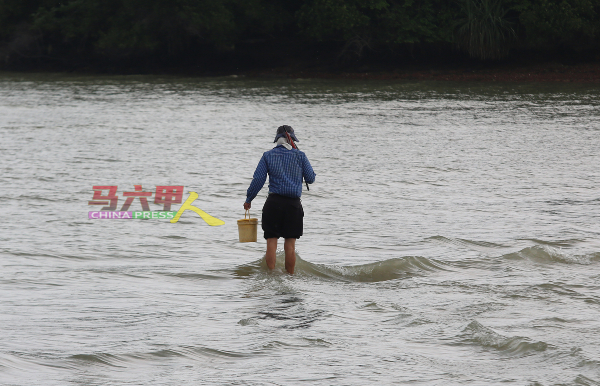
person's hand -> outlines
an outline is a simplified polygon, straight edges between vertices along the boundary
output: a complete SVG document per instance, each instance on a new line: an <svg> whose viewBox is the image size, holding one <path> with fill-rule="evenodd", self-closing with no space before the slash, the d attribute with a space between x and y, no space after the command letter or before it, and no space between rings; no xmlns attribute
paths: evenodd
<svg viewBox="0 0 600 386"><path fill-rule="evenodd" d="M245 202L244 204L244 208L245 210L249 210L251 207L251 203Z"/></svg>

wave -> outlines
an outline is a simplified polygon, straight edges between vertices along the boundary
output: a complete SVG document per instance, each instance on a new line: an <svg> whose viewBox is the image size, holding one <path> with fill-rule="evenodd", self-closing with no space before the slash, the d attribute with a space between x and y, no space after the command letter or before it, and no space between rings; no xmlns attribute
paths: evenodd
<svg viewBox="0 0 600 386"><path fill-rule="evenodd" d="M473 343L485 347L493 348L505 353L513 355L523 355L533 351L541 352L546 350L549 345L543 341L531 342L527 337L507 337L497 333L491 329L482 325L476 321L472 321L463 331L462 337L464 343Z"/></svg>
<svg viewBox="0 0 600 386"><path fill-rule="evenodd" d="M104 365L114 367L126 367L123 362L127 362L127 360L117 355L110 354L104 353L99 353L95 354L79 354L71 356L70 358L79 362L84 362L92 364L100 365Z"/></svg>
<svg viewBox="0 0 600 386"><path fill-rule="evenodd" d="M243 358L256 355L258 353L242 353L203 347L184 346L174 348L164 349L156 351L140 353L111 354L107 353L79 354L73 355L68 358L78 364L115 367L129 367L131 362L142 360L144 361L151 360L159 360L163 358L178 357L195 360L200 360L214 358L221 358L230 360L237 358Z"/></svg>
<svg viewBox="0 0 600 386"><path fill-rule="evenodd" d="M450 244L459 247L471 249L481 251L486 251L493 250L501 248L507 248L506 245L483 241L479 241L457 238L449 238L442 236L433 236L428 238L425 240L430 240L444 244Z"/></svg>
<svg viewBox="0 0 600 386"><path fill-rule="evenodd" d="M220 280L227 279L227 277L223 276L204 274L199 273L179 272L160 272L158 271L154 274L164 275L162 276L172 277L197 281L204 280Z"/></svg>
<svg viewBox="0 0 600 386"><path fill-rule="evenodd" d="M524 238L526 239L521 239L524 240L531 241L537 244L548 245L548 246L557 247L572 247L579 243L580 243L585 240L579 239L569 239L553 241L541 240L542 239L530 238L531 239Z"/></svg>
<svg viewBox="0 0 600 386"><path fill-rule="evenodd" d="M296 253L296 261L295 274L299 276L315 277L337 281L356 282L379 282L409 277L435 271L448 270L446 265L436 260L418 256L409 256L398 258L394 258L366 264L351 266L328 265L311 263L304 260ZM263 272L268 272L264 258L251 263L237 267L234 272L237 277L244 277ZM280 250L277 254L275 272L285 272L284 263L284 252Z"/></svg>
<svg viewBox="0 0 600 386"><path fill-rule="evenodd" d="M538 245L525 248L517 252L503 255L503 258L515 260L528 260L541 263L553 263L576 264L580 264L587 265L600 260L600 253L594 253L579 255L569 253L559 248L557 248L547 245Z"/></svg>
<svg viewBox="0 0 600 386"><path fill-rule="evenodd" d="M0 352L0 370L5 369L13 369L25 371L29 371L36 370L36 364L12 354Z"/></svg>
<svg viewBox="0 0 600 386"><path fill-rule="evenodd" d="M587 386L599 386L600 382L596 381L581 374L580 374L574 379L574 384L578 385Z"/></svg>

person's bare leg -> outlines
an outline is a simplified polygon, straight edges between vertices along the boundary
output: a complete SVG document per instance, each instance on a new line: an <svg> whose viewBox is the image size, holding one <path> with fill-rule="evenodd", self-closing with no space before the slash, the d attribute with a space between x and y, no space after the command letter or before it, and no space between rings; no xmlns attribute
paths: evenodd
<svg viewBox="0 0 600 386"><path fill-rule="evenodd" d="M268 238L267 241L267 248L265 258L268 268L272 270L273 269L275 268L276 256L277 243L278 239L276 238Z"/></svg>
<svg viewBox="0 0 600 386"><path fill-rule="evenodd" d="M294 238L286 238L284 243L285 259L285 265L286 269L290 274L294 274L295 263L296 261L295 249L295 245L296 239Z"/></svg>

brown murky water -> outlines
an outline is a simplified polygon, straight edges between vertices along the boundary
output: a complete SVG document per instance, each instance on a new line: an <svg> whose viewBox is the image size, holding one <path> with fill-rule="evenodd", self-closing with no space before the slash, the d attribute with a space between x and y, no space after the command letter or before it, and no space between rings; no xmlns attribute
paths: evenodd
<svg viewBox="0 0 600 386"><path fill-rule="evenodd" d="M192 79L151 77L81 77L7 74L0 75L0 169L2 216L0 230L0 384L5 385L264 385L361 385L373 383L435 385L597 385L600 381L600 103L598 86L507 84L355 82L300 80ZM271 148L275 129L283 123L293 126L316 172L317 182L302 196L305 213L305 234L298 242L297 276L284 275L281 260L273 273L262 262L264 243L238 244L236 220L243 217L244 195L261 153ZM88 220L93 185L119 185L120 204L137 183L150 192L156 185L182 185L200 195L195 205L226 222L222 227L208 227L197 215L186 212L176 225L164 220ZM266 185L253 204L253 215L258 216L267 191ZM137 200L131 210L142 210Z"/></svg>

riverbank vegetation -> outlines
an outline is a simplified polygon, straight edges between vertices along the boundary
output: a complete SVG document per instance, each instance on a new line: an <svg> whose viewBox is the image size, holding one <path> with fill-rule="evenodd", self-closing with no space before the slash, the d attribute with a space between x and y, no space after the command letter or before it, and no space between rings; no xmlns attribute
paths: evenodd
<svg viewBox="0 0 600 386"><path fill-rule="evenodd" d="M484 63L535 58L552 61L600 62L600 0L0 0L0 69L9 70L48 69L80 71L127 72L183 71L201 73L244 71L290 66L297 70L316 66L334 71L349 69L372 68L376 63L389 67L425 63L443 65L454 62Z"/></svg>

